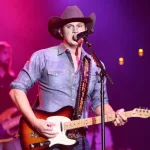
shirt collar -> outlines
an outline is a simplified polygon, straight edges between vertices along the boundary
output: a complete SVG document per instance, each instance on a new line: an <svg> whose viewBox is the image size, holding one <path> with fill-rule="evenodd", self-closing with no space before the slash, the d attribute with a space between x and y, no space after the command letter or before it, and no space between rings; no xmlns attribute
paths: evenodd
<svg viewBox="0 0 150 150"><path fill-rule="evenodd" d="M61 43L58 48L58 55L60 55L66 51L68 49L63 45L65 44Z"/></svg>
<svg viewBox="0 0 150 150"><path fill-rule="evenodd" d="M65 44L61 43L58 48L58 55L60 55L64 53L64 52L68 50L64 45ZM81 54L81 60L86 54L87 56L87 54L83 48L82 47Z"/></svg>

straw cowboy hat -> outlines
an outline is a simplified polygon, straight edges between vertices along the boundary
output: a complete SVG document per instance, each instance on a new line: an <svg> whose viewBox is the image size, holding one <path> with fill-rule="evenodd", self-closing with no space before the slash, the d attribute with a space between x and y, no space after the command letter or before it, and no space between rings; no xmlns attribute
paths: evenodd
<svg viewBox="0 0 150 150"><path fill-rule="evenodd" d="M94 26L96 20L96 16L95 13L90 13L92 14L88 17L85 17L80 9L76 6L68 6L65 10L60 17L54 17L50 18L49 22L48 23L48 29L51 35L55 38L59 40L63 40L63 37L61 37L58 31L58 29L62 27L66 24L72 22L84 22L87 28L88 29L92 29Z"/></svg>

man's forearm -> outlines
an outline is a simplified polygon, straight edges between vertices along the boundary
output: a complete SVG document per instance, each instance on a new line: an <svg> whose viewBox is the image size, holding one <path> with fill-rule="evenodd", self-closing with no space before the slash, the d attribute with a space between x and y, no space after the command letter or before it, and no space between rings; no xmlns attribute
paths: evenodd
<svg viewBox="0 0 150 150"><path fill-rule="evenodd" d="M33 126L32 122L33 124L35 119L36 121L36 117L33 112L29 102L25 93L26 92L16 89L12 89L10 92L10 96L15 104L16 104L17 107L28 120Z"/></svg>
<svg viewBox="0 0 150 150"><path fill-rule="evenodd" d="M108 104L104 104L104 109L105 113L104 111L105 114L114 113L114 111L112 107ZM101 106L98 106L94 111L97 116L101 115Z"/></svg>

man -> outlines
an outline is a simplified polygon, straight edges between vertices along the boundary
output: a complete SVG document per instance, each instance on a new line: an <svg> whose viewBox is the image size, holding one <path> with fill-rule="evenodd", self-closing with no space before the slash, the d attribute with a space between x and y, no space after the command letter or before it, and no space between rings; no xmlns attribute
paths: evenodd
<svg viewBox="0 0 150 150"><path fill-rule="evenodd" d="M51 35L55 38L63 42L58 46L53 47L35 52L31 57L30 61L27 62L24 67L19 74L16 80L11 84L11 88L10 95L13 101L33 128L41 135L50 139L58 136L58 133L55 129L56 122L48 122L47 120L36 117L30 105L26 95L26 93L37 81L39 84L39 104L36 108L42 110L49 112L55 112L60 109L66 106L72 106L74 109L76 104L76 99L81 96L79 93L81 74L83 59L87 56L87 60L91 60L91 68L89 84L87 95L88 98L91 98L92 103L92 107L96 114L96 115L100 115L100 93L99 95L100 86L98 82L98 78L95 73L97 71L101 71L97 67L90 55L85 52L82 47L83 40L81 39L79 43L73 40L73 36L88 29L92 29L95 22L95 15L93 14L89 17L85 17L81 11L77 6L68 6L59 19L59 17L52 17L49 21L48 28ZM89 150L90 148L86 137L81 135L81 133L84 129L82 131L78 131L79 135L77 139L77 143L72 146L62 146L60 147L54 146L54 149L74 149L82 150L84 149ZM122 115L123 108L116 113L116 119L114 122L115 125L122 125L127 121L126 117ZM108 103L107 93L105 87L105 114L110 113L114 113L113 109ZM86 100L82 116L82 117L86 117L86 106L88 102Z"/></svg>
<svg viewBox="0 0 150 150"><path fill-rule="evenodd" d="M12 49L10 45L6 42L4 41L0 41L0 150L10 150L11 147L11 150L15 149L19 150L16 146L18 147L18 141L16 141L12 143L11 142L13 138L13 134L17 131L18 131L18 127L20 116L17 115L17 110L12 102L10 98L9 93L10 88L9 87L11 82L15 79L14 74L11 67L12 61Z"/></svg>

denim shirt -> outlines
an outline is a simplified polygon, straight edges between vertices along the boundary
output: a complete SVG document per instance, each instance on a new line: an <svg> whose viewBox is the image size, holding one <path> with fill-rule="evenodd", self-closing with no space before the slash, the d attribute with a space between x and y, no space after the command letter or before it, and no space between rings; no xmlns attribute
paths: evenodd
<svg viewBox="0 0 150 150"><path fill-rule="evenodd" d="M74 66L70 51L64 47L63 43L62 42L59 46L55 46L50 48L40 50L34 53L33 54L28 62L27 61L25 65L23 68L20 72L17 78L11 84L11 88L14 89L18 89L22 90L26 93L37 81L39 85L39 104L38 109L44 110L50 112L54 112L65 106L70 106L74 107L76 102L77 92L79 84L80 72L80 67L79 65L79 69L75 72ZM100 73L100 69L96 67L96 65L94 61L89 54L88 54L82 49L81 57L81 61L85 55L86 55L91 58L92 61L91 74L88 92L87 98L87 102L85 106L85 113L88 109L88 102L91 101L93 110L100 105L100 83L98 83L99 79L100 78L96 75L96 71ZM108 100L106 88L106 78L105 81L105 92L104 99L105 97L104 103L108 103ZM87 117L86 113L85 114L84 117Z"/></svg>

